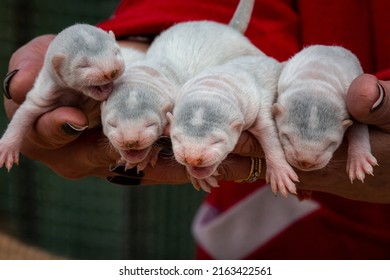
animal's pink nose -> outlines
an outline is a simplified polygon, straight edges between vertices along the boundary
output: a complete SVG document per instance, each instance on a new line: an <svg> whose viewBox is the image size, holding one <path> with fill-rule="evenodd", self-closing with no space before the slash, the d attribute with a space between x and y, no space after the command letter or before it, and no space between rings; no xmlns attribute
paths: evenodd
<svg viewBox="0 0 390 280"><path fill-rule="evenodd" d="M204 160L203 161L203 157L194 157L186 156L185 158L185 162L187 165L194 166L200 166L202 165Z"/></svg>
<svg viewBox="0 0 390 280"><path fill-rule="evenodd" d="M129 141L124 144L124 145L126 148L127 149L133 149L138 147L139 145L139 141L137 140L133 140L135 141Z"/></svg>
<svg viewBox="0 0 390 280"><path fill-rule="evenodd" d="M306 169L307 169L311 168L315 166L316 165L308 161L302 160L303 161L298 161L299 168L300 167Z"/></svg>
<svg viewBox="0 0 390 280"><path fill-rule="evenodd" d="M116 69L113 70L105 73L104 72L104 77L106 80L110 80L110 81L115 79L117 78L120 71Z"/></svg>

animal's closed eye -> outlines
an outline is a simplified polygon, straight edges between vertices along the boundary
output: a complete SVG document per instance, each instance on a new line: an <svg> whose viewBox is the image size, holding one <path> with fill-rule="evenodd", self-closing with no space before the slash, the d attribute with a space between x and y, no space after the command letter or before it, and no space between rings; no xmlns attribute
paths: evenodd
<svg viewBox="0 0 390 280"><path fill-rule="evenodd" d="M78 64L77 68L89 68L90 66L90 64L88 63L81 63L79 64Z"/></svg>
<svg viewBox="0 0 390 280"><path fill-rule="evenodd" d="M117 124L116 123L111 121L112 122L108 122L107 125L112 128L117 128Z"/></svg>
<svg viewBox="0 0 390 280"><path fill-rule="evenodd" d="M77 68L86 68L90 67L90 63L88 59L89 58L84 58L78 63Z"/></svg>
<svg viewBox="0 0 390 280"><path fill-rule="evenodd" d="M214 145L219 144L223 144L226 142L222 139L218 139L214 141L210 144Z"/></svg>
<svg viewBox="0 0 390 280"><path fill-rule="evenodd" d="M152 122L154 123L146 124L145 127L147 128L154 127L152 126L157 126L157 122Z"/></svg>
<svg viewBox="0 0 390 280"><path fill-rule="evenodd" d="M327 146L325 150L335 150L337 147L337 142L333 141L331 142L330 142L328 146Z"/></svg>

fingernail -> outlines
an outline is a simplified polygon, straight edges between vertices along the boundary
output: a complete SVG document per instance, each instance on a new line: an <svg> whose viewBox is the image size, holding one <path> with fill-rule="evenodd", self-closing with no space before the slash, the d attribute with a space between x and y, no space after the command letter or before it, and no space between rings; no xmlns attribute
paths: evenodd
<svg viewBox="0 0 390 280"><path fill-rule="evenodd" d="M111 183L117 184L120 185L128 185L133 186L140 185L141 183L141 179L136 178L132 178L120 176L114 176L110 177L105 178Z"/></svg>
<svg viewBox="0 0 390 280"><path fill-rule="evenodd" d="M123 166L115 164L116 165L110 165L109 167L109 171L119 174L124 176L112 176L105 178L111 183L122 185L128 185L133 186L140 185L141 183L141 179L144 175L144 174L141 170L138 174L137 172L137 168L128 169L126 170L125 166Z"/></svg>
<svg viewBox="0 0 390 280"><path fill-rule="evenodd" d="M375 102L371 108L371 112L376 110L381 107L381 106L384 102L385 98L385 91L382 85L378 82L377 81L377 85L379 90L379 97L376 102Z"/></svg>
<svg viewBox="0 0 390 280"><path fill-rule="evenodd" d="M11 79L12 79L19 70L20 69L16 69L12 71L8 73L7 73L3 81L2 86L3 93L6 98L10 100L12 98L9 91L9 87Z"/></svg>
<svg viewBox="0 0 390 280"><path fill-rule="evenodd" d="M161 136L156 142L157 145L163 148L168 149L172 149L172 143L169 137L165 136Z"/></svg>
<svg viewBox="0 0 390 280"><path fill-rule="evenodd" d="M61 130L67 135L71 136L75 136L80 134L88 128L88 126L85 126L81 127L70 123L66 123L61 126Z"/></svg>
<svg viewBox="0 0 390 280"><path fill-rule="evenodd" d="M109 171L122 175L127 176L133 178L140 178L144 177L144 173L143 171L137 172L137 167L136 167L129 169L127 169L127 171L125 166L111 165L109 167Z"/></svg>

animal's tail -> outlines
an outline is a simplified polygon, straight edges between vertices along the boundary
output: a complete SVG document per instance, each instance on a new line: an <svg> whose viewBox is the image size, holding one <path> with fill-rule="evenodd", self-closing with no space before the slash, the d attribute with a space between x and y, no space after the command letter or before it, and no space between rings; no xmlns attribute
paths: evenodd
<svg viewBox="0 0 390 280"><path fill-rule="evenodd" d="M256 0L240 0L240 1L231 20L230 19L229 25L235 29L242 33L245 33L249 24L251 17L255 1Z"/></svg>

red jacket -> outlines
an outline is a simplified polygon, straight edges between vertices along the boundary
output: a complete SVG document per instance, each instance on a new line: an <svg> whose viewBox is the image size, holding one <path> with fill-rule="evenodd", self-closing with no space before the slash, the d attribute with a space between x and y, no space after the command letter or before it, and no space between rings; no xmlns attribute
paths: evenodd
<svg viewBox="0 0 390 280"><path fill-rule="evenodd" d="M313 201L300 203L296 200L277 201L264 191L264 181L251 184L238 184L231 182L223 182L221 188L214 189L200 209L194 222L194 235L199 244L198 257L203 258L323 259L374 259L390 257L390 205L367 203L348 200L330 194L318 193L313 194ZM287 59L306 45L315 44L336 44L348 48L358 56L366 72L378 74L382 79L390 79L390 36L384 36L390 29L388 14L390 10L390 2L386 0L340 0L334 1L312 0L256 0L253 16L246 34L250 40L265 53L282 61ZM112 18L100 24L103 29L112 29L118 38L130 35L154 36L175 23L189 20L208 19L228 23L239 0L199 0L193 1L171 0L158 1L150 0L141 1L131 0L123 0ZM260 201L263 206L259 208Z"/></svg>

